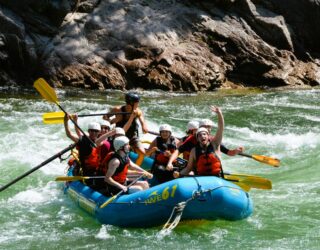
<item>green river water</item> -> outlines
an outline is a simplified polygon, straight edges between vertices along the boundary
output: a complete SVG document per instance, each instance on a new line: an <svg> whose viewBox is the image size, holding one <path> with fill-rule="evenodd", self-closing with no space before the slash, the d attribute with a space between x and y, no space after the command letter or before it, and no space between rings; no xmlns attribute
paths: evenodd
<svg viewBox="0 0 320 250"><path fill-rule="evenodd" d="M221 106L225 119L224 144L232 148L243 144L248 154L261 154L281 159L281 168L275 168L241 156L230 157L223 156L224 171L264 176L273 182L273 190L263 190L251 189L250 194L254 203L254 212L248 219L234 222L220 220L214 221L197 221L181 222L176 229L168 235L160 235L161 228L135 229L126 229L108 225L102 225L85 212L81 210L62 192L63 184L54 181L55 177L65 174L66 163L55 160L7 189L0 193L0 249L236 249L320 249L320 101L320 89L313 90L259 91L255 90L227 91L193 94L176 94L157 91L141 92L142 98L140 105L145 114L149 129L156 131L160 123L168 123L172 125L176 135L183 135L187 122L191 119L209 118L216 122L216 117L209 112L209 105ZM35 90L9 90L2 88L0 94L0 186L29 170L72 143L65 135L62 124L46 125L42 123L42 113L58 111L56 106L42 99ZM61 105L69 112L90 113L101 113L111 106L123 104L123 94L119 92L101 92L65 90L57 90ZM101 118L79 118L79 125L85 129L89 121Z"/></svg>

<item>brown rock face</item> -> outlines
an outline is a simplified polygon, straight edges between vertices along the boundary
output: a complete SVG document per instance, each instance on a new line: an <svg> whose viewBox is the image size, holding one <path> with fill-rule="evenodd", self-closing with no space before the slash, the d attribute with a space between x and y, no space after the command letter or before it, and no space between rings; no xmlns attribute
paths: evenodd
<svg viewBox="0 0 320 250"><path fill-rule="evenodd" d="M320 37L320 14L320 6L318 1L307 0L303 1L295 0L280 1L274 0L215 0L191 1L165 0L159 1L133 0L119 1L111 0L71 1L63 0L59 1L13 0L0 0L0 84L31 84L36 77L44 76L58 86L75 86L83 88L98 89L112 88L121 89L139 88L148 89L160 89L172 91L194 91L211 90L222 87L237 87L232 82L237 83L241 86L299 86L308 85L315 86L320 84L320 49L317 45Z"/></svg>

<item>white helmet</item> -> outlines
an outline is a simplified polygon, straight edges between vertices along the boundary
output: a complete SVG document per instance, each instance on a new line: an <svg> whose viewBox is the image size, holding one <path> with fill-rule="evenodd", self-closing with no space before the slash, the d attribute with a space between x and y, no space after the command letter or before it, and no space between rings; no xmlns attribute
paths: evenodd
<svg viewBox="0 0 320 250"><path fill-rule="evenodd" d="M89 130L97 130L101 131L101 127L99 123L95 122L91 122L90 124L89 122L88 129Z"/></svg>
<svg viewBox="0 0 320 250"><path fill-rule="evenodd" d="M202 132L204 132L208 134L209 136L209 133L207 129L203 127L201 127L197 130L196 135L197 138L198 136L198 134Z"/></svg>
<svg viewBox="0 0 320 250"><path fill-rule="evenodd" d="M123 128L119 127L116 127L115 130L115 135L121 135L125 136L125 132Z"/></svg>
<svg viewBox="0 0 320 250"><path fill-rule="evenodd" d="M100 123L101 126L105 126L110 128L111 126L110 122L105 120L102 120Z"/></svg>
<svg viewBox="0 0 320 250"><path fill-rule="evenodd" d="M213 127L214 123L210 120L208 119L204 119L199 122L199 127L206 126L208 126Z"/></svg>
<svg viewBox="0 0 320 250"><path fill-rule="evenodd" d="M187 131L193 130L194 129L198 129L199 127L199 122L195 121L189 121L187 125Z"/></svg>
<svg viewBox="0 0 320 250"><path fill-rule="evenodd" d="M113 142L113 144L115 151L117 151L123 147L125 145L129 143L129 139L125 136L120 136L116 138L115 138Z"/></svg>
<svg viewBox="0 0 320 250"><path fill-rule="evenodd" d="M164 131L170 131L168 132L172 133L172 129L170 125L166 124L164 124L159 127L159 132Z"/></svg>

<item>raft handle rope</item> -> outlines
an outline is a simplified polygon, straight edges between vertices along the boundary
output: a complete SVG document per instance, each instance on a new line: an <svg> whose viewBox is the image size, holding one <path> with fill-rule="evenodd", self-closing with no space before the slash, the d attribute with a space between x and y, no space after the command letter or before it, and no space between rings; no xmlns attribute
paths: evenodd
<svg viewBox="0 0 320 250"><path fill-rule="evenodd" d="M183 202L177 203L174 207L170 216L168 220L163 227L159 233L161 235L165 236L169 234L179 223L181 219L183 211L186 206L188 201L192 199L190 199L188 200Z"/></svg>
<svg viewBox="0 0 320 250"><path fill-rule="evenodd" d="M163 227L159 233L161 235L165 236L169 234L179 223L181 219L183 212L186 206L189 201L194 200L198 197L207 192L210 192L215 189L207 190L201 190L201 186L195 176L194 178L198 185L198 190L193 193L191 198L190 198L185 201L177 203L174 207L170 216L168 220Z"/></svg>

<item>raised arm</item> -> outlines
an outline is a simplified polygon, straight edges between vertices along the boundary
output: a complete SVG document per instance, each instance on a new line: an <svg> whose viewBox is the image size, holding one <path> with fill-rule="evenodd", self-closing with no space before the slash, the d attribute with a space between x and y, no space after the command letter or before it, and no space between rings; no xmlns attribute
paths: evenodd
<svg viewBox="0 0 320 250"><path fill-rule="evenodd" d="M216 147L220 145L222 141L224 128L224 119L221 111L219 107L213 106L211 106L211 111L217 114L218 118L218 127L216 133L212 142L213 143L214 143Z"/></svg>
<svg viewBox="0 0 320 250"><path fill-rule="evenodd" d="M69 138L76 143L79 141L79 137L78 135L71 132L68 122L70 118L70 115L67 113L64 117L64 125L66 134L68 138ZM77 123L77 118L78 118L76 114L74 117L74 122Z"/></svg>
<svg viewBox="0 0 320 250"><path fill-rule="evenodd" d="M142 128L143 133L148 133L148 128L143 114L139 109L140 113L139 113L140 115L138 117L139 120Z"/></svg>
<svg viewBox="0 0 320 250"><path fill-rule="evenodd" d="M97 146L101 146L102 142L108 138L109 137L114 136L116 132L115 133L115 129L112 130L102 135L98 138L97 138L95 142Z"/></svg>
<svg viewBox="0 0 320 250"><path fill-rule="evenodd" d="M128 120L124 126L123 128L125 132L127 132L131 125L134 120L137 116L138 111L136 110L134 110L131 114Z"/></svg>

